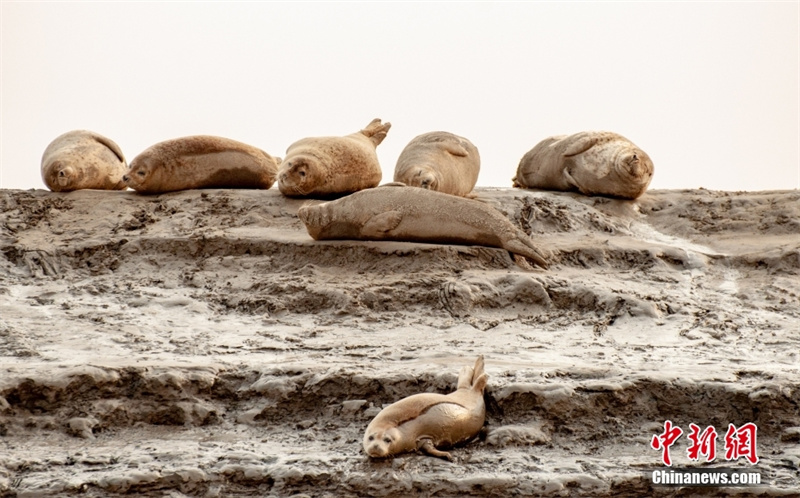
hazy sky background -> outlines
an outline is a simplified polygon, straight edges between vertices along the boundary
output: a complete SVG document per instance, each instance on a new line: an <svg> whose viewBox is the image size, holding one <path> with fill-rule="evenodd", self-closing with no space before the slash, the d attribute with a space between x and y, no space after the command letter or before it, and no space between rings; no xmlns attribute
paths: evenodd
<svg viewBox="0 0 800 498"><path fill-rule="evenodd" d="M360 130L375 116L394 125L378 151L386 182L391 181L398 154L415 135L441 129L470 138L482 154L481 186L509 186L521 156L546 136L589 130L610 130L624 135L646 151L656 164L652 188L704 188L726 190L800 189L800 10L798 2L538 3L48 3L2 1L1 130L0 188L45 188L40 175L41 154L52 139L71 129L90 129L117 141L129 161L147 147L163 140L195 134L219 135L248 143L282 158L289 144L306 136L343 135Z"/></svg>

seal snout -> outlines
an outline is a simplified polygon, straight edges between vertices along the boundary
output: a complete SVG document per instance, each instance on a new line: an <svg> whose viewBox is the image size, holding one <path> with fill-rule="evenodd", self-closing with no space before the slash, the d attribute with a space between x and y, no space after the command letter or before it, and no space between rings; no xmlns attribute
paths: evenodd
<svg viewBox="0 0 800 498"><path fill-rule="evenodd" d="M375 442L366 448L366 453L371 457L376 458L380 458L388 456L388 447L384 446L378 442Z"/></svg>
<svg viewBox="0 0 800 498"><path fill-rule="evenodd" d="M382 458L388 456L390 452L390 447L392 440L387 433L382 436L380 433L372 433L365 436L363 446L365 451L370 457L377 458Z"/></svg>
<svg viewBox="0 0 800 498"><path fill-rule="evenodd" d="M68 166L59 166L56 181L61 187L65 187L69 185L72 177L74 173L72 168Z"/></svg>

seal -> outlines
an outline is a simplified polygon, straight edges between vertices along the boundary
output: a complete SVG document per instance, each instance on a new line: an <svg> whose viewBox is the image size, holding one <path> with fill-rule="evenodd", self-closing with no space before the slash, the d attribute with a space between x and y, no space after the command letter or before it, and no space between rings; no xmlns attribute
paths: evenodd
<svg viewBox="0 0 800 498"><path fill-rule="evenodd" d="M65 192L83 189L123 190L127 188L122 178L127 169L127 163L119 146L112 140L94 132L85 130L73 130L60 135L45 148L41 163L41 172L44 183L53 192Z"/></svg>
<svg viewBox="0 0 800 498"><path fill-rule="evenodd" d="M463 197L468 195L476 185L480 169L480 157L477 148L467 139L451 133L442 131L435 131L420 135L411 140L398 157L394 174L394 181L404 183L410 186L425 188Z"/></svg>
<svg viewBox="0 0 800 498"><path fill-rule="evenodd" d="M521 159L513 183L514 187L523 188L535 188L564 191L576 191L586 195L598 195L628 199L636 199L644 193L652 180L654 166L649 156L626 138L616 133L600 131L602 132L582 132L567 136L552 136L541 141Z"/></svg>
<svg viewBox="0 0 800 498"><path fill-rule="evenodd" d="M333 201L303 206L298 210L298 215L305 225L310 236L316 240L346 239L357 240L382 240L487 246L505 249L513 254L527 258L544 269L548 266L542 252L524 232L513 224L501 213L487 203L430 190L405 186L400 183L392 183L376 188L364 190ZM525 266L520 258L514 258L520 266Z"/></svg>
<svg viewBox="0 0 800 498"><path fill-rule="evenodd" d="M125 183L131 188L142 194L153 194L192 189L219 188L269 189L275 182L280 160L257 148L240 142L222 137L199 135L168 140L151 146L133 159L124 177Z"/></svg>
<svg viewBox="0 0 800 498"><path fill-rule="evenodd" d="M377 186L382 178L382 173L375 148L383 141L392 125L389 123L382 124L380 119L374 119L364 130L342 137L313 137L301 139L288 147L284 160L278 173L278 188L284 195L294 197L326 197L342 195Z"/></svg>
<svg viewBox="0 0 800 498"><path fill-rule="evenodd" d="M421 450L430 455L453 460L453 455L439 448L446 449L473 439L484 425L486 410L483 395L488 377L484 370L484 357L479 355L474 367L464 366L459 373L456 391L447 395L432 393L415 394L394 403L381 410L367 427L363 441L363 448L370 457L381 458L393 456L401 453Z"/></svg>

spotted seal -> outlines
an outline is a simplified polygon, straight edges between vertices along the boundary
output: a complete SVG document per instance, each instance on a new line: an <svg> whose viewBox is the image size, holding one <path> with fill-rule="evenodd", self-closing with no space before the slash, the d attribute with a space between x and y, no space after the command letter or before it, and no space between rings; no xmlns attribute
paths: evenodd
<svg viewBox="0 0 800 498"><path fill-rule="evenodd" d="M467 442L475 437L484 425L486 411L483 394L487 383L488 376L484 371L484 357L479 356L473 367L465 366L460 370L456 391L447 395L432 393L422 393L409 396L382 409L368 425L363 440L363 448L369 457L380 458L393 456L401 453L421 450L430 455L453 460L453 456L448 452L442 450Z"/></svg>
<svg viewBox="0 0 800 498"><path fill-rule="evenodd" d="M184 190L210 188L235 188L268 189L274 184L280 160L257 148L231 139L216 136L198 135L168 140L154 145L148 148L133 159L124 177L126 184L137 192L145 194L154 194Z"/></svg>
<svg viewBox="0 0 800 498"><path fill-rule="evenodd" d="M358 192L339 199L314 205L308 204L298 209L298 215L306 226L309 235L316 240L337 239L368 240L384 240L449 244L478 245L502 248L514 254L529 259L542 268L548 267L543 253L523 231L514 225L501 213L487 203L420 188L407 187L400 182Z"/></svg>
<svg viewBox="0 0 800 498"><path fill-rule="evenodd" d="M57 192L65 192L83 189L123 190L127 187L122 179L127 169L127 163L119 146L112 140L95 132L84 130L73 130L60 135L45 148L41 163L41 175L46 186L51 190Z"/></svg>
<svg viewBox="0 0 800 498"><path fill-rule="evenodd" d="M650 184L654 170L653 162L647 154L623 136L612 132L582 132L567 136L553 136L541 141L521 159L512 185L519 188L535 188L564 191L576 191L586 195L600 195L628 199L634 199L642 195Z"/></svg>
<svg viewBox="0 0 800 498"><path fill-rule="evenodd" d="M302 139L289 146L278 174L278 188L284 195L295 197L327 197L346 194L377 186L382 178L382 173L375 148L383 141L392 125L389 123L382 124L380 119L374 119L367 127L360 131L343 137L311 137Z"/></svg>
<svg viewBox="0 0 800 498"><path fill-rule="evenodd" d="M394 174L394 181L404 183L410 186L419 187L459 196L468 196L476 185L480 169L480 158L477 147L465 138L445 131L435 131L420 135L411 140L398 157Z"/></svg>

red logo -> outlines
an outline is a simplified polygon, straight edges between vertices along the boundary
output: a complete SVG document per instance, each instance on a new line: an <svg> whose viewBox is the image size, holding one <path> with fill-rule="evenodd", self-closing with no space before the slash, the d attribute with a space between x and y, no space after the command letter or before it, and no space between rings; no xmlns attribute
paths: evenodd
<svg viewBox="0 0 800 498"><path fill-rule="evenodd" d="M712 462L716 456L716 442L718 435L714 427L708 426L701 435L699 426L692 423L690 425L691 432L688 436L692 444L687 451L689 460L697 461L701 455L706 457L706 462Z"/></svg>
<svg viewBox="0 0 800 498"><path fill-rule="evenodd" d="M658 435L654 435L651 441L651 447L657 450L662 448L662 460L666 466L672 466L669 449L681 435L684 432L679 427L673 427L671 421L667 420L665 423L665 428L664 433L659 436Z"/></svg>
<svg viewBox="0 0 800 498"><path fill-rule="evenodd" d="M725 449L725 459L729 461L744 457L752 464L756 464L759 459L757 455L757 426L752 423L746 423L737 429L734 425L730 424L724 437ZM691 443L687 450L688 460L697 461L703 456L706 462L712 462L716 457L716 443L719 435L713 426L708 426L701 434L700 427L690 422L688 437ZM670 448L680 437L683 433L682 429L673 425L668 419L664 424L664 433L653 436L650 445L653 449L662 451L662 460L665 466L672 466L672 461L670 454Z"/></svg>

